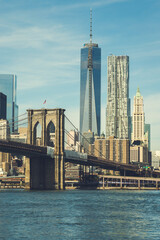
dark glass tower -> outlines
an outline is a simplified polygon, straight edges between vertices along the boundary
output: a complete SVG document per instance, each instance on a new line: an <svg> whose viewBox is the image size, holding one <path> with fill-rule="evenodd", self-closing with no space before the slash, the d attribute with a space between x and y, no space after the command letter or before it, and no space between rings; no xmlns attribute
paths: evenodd
<svg viewBox="0 0 160 240"><path fill-rule="evenodd" d="M0 119L6 120L6 116L7 102L7 96L4 94L0 92Z"/></svg>
<svg viewBox="0 0 160 240"><path fill-rule="evenodd" d="M94 134L100 135L100 131L101 111L101 48L98 47L98 44L92 43L92 12L91 10L90 17L90 43L84 44L84 46L81 50L81 57L80 90L80 131L81 133L90 131L94 132Z"/></svg>

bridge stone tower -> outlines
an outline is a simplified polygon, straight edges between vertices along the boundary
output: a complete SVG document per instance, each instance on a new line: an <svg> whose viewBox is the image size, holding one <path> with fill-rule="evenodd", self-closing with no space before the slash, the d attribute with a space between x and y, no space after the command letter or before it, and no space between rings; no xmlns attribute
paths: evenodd
<svg viewBox="0 0 160 240"><path fill-rule="evenodd" d="M45 146L49 145L50 141L50 136L49 132L51 128L54 135L54 159L50 159L48 158L44 159L40 158L27 158L26 161L25 184L25 189L53 189L60 190L64 189L64 113L65 109L40 109L36 110L30 109L27 110L28 114L28 122L27 139L27 143L30 144L36 145L36 128L39 123L41 126L41 134L40 145Z"/></svg>

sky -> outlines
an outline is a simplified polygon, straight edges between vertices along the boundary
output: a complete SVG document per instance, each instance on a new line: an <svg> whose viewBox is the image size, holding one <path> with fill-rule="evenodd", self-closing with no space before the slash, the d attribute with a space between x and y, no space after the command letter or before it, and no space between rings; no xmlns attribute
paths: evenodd
<svg viewBox="0 0 160 240"><path fill-rule="evenodd" d="M18 83L17 90L17 102L19 106L19 114L23 114L28 109L44 108L43 102L46 100L45 108L62 108L66 109L66 114L78 128L79 126L80 84L80 50L83 46L83 44L89 42L90 8L92 8L93 25L93 42L98 43L102 53L101 78L101 132L105 132L105 120L107 92L107 56L111 54L118 55L128 55L130 67L129 89L129 93L131 100L131 112L133 108L133 98L136 93L138 86L144 99L145 122L151 124L151 150L160 150L160 0L49 0L0 0L0 74L16 74Z"/></svg>

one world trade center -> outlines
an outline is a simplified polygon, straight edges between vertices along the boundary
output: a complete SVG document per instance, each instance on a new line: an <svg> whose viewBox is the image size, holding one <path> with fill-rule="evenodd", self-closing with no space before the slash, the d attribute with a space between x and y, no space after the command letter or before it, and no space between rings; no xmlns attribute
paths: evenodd
<svg viewBox="0 0 160 240"><path fill-rule="evenodd" d="M94 132L94 134L99 136L100 134L101 109L101 50L96 43L92 43L92 9L90 12L90 42L85 44L84 45L82 49L81 47L81 57L80 80L80 131L82 134L89 131Z"/></svg>

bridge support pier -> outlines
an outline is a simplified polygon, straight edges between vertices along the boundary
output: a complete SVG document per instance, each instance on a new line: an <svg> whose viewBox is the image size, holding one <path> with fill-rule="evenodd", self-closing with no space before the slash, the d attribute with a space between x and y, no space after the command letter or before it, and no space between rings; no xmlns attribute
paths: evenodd
<svg viewBox="0 0 160 240"><path fill-rule="evenodd" d="M64 184L65 186L64 181L65 181L64 178L64 161L63 156L58 155L56 156L55 157L55 177L54 181L55 185L54 189L59 190L64 190Z"/></svg>
<svg viewBox="0 0 160 240"><path fill-rule="evenodd" d="M61 159L49 159L31 158L27 158L26 161L25 183L25 189L28 190L63 190L64 188L64 177L63 164L63 160Z"/></svg>
<svg viewBox="0 0 160 240"><path fill-rule="evenodd" d="M25 183L25 189L31 190L29 189L38 190L50 190L55 189L54 178L54 160L52 159L43 159L37 158L33 157L35 158L27 158L26 161Z"/></svg>

